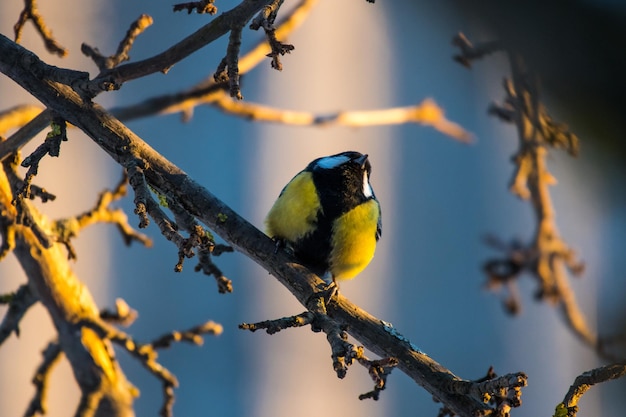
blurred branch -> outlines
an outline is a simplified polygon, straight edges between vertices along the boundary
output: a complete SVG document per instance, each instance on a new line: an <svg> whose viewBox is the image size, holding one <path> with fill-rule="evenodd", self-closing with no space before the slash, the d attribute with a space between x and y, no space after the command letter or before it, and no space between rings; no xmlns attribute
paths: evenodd
<svg viewBox="0 0 626 417"><path fill-rule="evenodd" d="M68 251L68 259L77 259L77 255L70 240L77 237L82 229L94 224L108 223L116 225L126 245L130 245L134 241L138 242L147 247L151 247L152 243L151 239L145 235L136 231L130 226L125 212L120 208L114 208L110 207L111 203L124 197L127 194L126 185L127 178L124 176L113 190L106 190L100 193L94 208L78 215L73 217L57 220L53 223L51 232L57 241L65 245Z"/></svg>
<svg viewBox="0 0 626 417"><path fill-rule="evenodd" d="M9 131L16 128L21 127L26 124L42 112L41 106L33 105L19 105L0 112L0 135L4 135Z"/></svg>
<svg viewBox="0 0 626 417"><path fill-rule="evenodd" d="M68 53L67 49L60 45L52 35L51 31L47 26L43 18L38 11L36 0L24 0L24 8L20 14L18 21L14 26L15 38L15 42L19 43L21 39L21 35L25 24L30 19L43 40L46 48L50 53L58 55L60 57L65 57Z"/></svg>
<svg viewBox="0 0 626 417"><path fill-rule="evenodd" d="M223 330L222 326L212 321L207 322L203 324L181 332L175 331L160 337L148 344L139 344L129 335L101 320L84 320L81 325L93 330L100 338L110 340L124 349L143 365L151 374L161 381L164 395L163 405L159 414L164 417L169 417L173 416L172 408L174 400L173 389L178 386L178 379L157 361L158 356L157 349L169 348L172 343L183 341L202 346L203 342L202 334L220 335Z"/></svg>
<svg viewBox="0 0 626 417"><path fill-rule="evenodd" d="M58 342L59 341L51 341L48 345L42 352L43 360L32 379L32 383L34 384L36 389L35 394L29 405L27 410L24 415L26 417L33 417L39 415L45 415L47 412L47 401L48 385L51 372L63 355L63 352Z"/></svg>
<svg viewBox="0 0 626 417"><path fill-rule="evenodd" d="M472 62L475 60L484 58L486 56L494 53L503 50L502 46L498 41L485 42L474 45L469 40L463 33L460 32L453 37L452 44L460 49L460 53L453 56L454 60L467 68L471 68Z"/></svg>
<svg viewBox="0 0 626 417"><path fill-rule="evenodd" d="M223 96L215 100L212 104L227 113L257 121L272 122L290 125L313 126L324 127L334 125L353 127L366 127L370 126L403 124L414 123L432 127L442 133L462 142L469 143L473 142L473 136L459 125L446 119L443 110L431 99L427 99L414 106L400 107L366 111L345 111L322 115L318 115L313 113L279 109L247 102L238 102Z"/></svg>
<svg viewBox="0 0 626 417"><path fill-rule="evenodd" d="M20 315L26 310L26 306L37 300L47 309L58 333L58 345L49 347L44 353L44 360L34 379L37 390L26 415L34 415L45 410L46 381L54 363L59 356L59 346L63 346L63 353L72 365L76 382L82 389L82 406L89 405L94 412L106 407L110 416L128 416L136 391L127 381L108 342L96 336L87 329L77 326L77 320L98 319L98 311L89 291L78 279L71 268L61 246L47 239L45 228L50 224L26 199L16 200L18 208L12 203L14 190L7 174L12 171L14 161L4 160L0 173L0 224L12 224L13 253L26 274L30 296L24 297L25 301L20 309ZM10 307L5 323L10 323L9 319L14 312ZM81 405L75 415L81 415ZM20 215L29 221L19 220ZM12 324L7 328L16 328Z"/></svg>
<svg viewBox="0 0 626 417"><path fill-rule="evenodd" d="M607 358L613 358L604 348L596 333L589 325L577 301L568 277L568 271L574 275L580 275L584 269L584 265L565 241L561 238L556 222L556 216L549 187L557 182L548 169L546 160L551 147L563 149L573 156L578 155L578 138L563 124L555 123L540 100L539 83L537 77L527 68L521 56L513 51L507 51L513 76L503 84L506 94L503 104L490 106L489 113L503 121L516 125L520 145L513 159L516 168L510 183L510 191L520 198L531 201L536 221L535 235L528 245L517 241L507 244L491 238L489 243L505 253L505 257L487 261L484 266L488 279L487 287L497 288L504 284L509 287L510 295L505 302L508 311L516 314L521 308L514 287L515 281L524 271L529 273L539 282L539 289L535 295L538 300L546 301L559 307L565 322L572 332L601 356ZM495 42L484 44L482 48L474 46L460 33L455 39L455 44L461 47L462 55L468 59L479 58L498 49Z"/></svg>
<svg viewBox="0 0 626 417"><path fill-rule="evenodd" d="M0 325L0 347L12 332L17 336L19 336L19 323L30 307L35 304L38 300L37 296L34 295L27 284L26 284L19 287L18 291L8 297L4 296L0 299L0 304L8 304L9 307Z"/></svg>

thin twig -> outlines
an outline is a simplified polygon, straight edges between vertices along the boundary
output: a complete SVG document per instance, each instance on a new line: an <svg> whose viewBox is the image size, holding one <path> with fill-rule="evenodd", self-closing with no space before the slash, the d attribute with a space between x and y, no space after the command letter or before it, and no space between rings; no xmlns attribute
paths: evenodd
<svg viewBox="0 0 626 417"><path fill-rule="evenodd" d="M91 58L96 64L101 71L108 70L114 68L123 62L130 60L129 52L133 45L136 38L147 28L152 25L153 21L149 15L143 14L131 24L125 36L120 43L115 54L108 57L103 56L97 48L94 48L85 43L81 44L81 50L83 54Z"/></svg>
<svg viewBox="0 0 626 417"><path fill-rule="evenodd" d="M111 203L120 199L125 196L127 192L126 188L127 180L125 175L120 181L113 190L106 190L101 192L95 205L92 209L73 217L58 220L53 223L51 232L56 237L57 241L64 244L68 250L69 259L76 259L76 254L72 246L71 241L73 238L77 237L82 229L95 224L108 223L116 225L127 246L136 241L147 247L152 247L152 240L145 235L136 231L130 226L125 212L120 208L112 208Z"/></svg>
<svg viewBox="0 0 626 417"><path fill-rule="evenodd" d="M65 57L68 53L67 49L60 45L53 36L51 31L47 26L43 18L38 11L36 0L24 0L24 8L20 14L18 21L14 26L15 38L15 42L19 43L21 39L21 35L25 24L30 19L42 38L45 46L48 52L58 55L60 57Z"/></svg>
<svg viewBox="0 0 626 417"><path fill-rule="evenodd" d="M578 376L570 387L564 398L563 402L557 406L555 415L561 415L569 417L576 417L578 410L578 404L584 394L594 385L626 376L626 362L612 364L593 369Z"/></svg>
<svg viewBox="0 0 626 417"><path fill-rule="evenodd" d="M48 345L42 352L43 357L43 361L37 369L33 377L32 382L36 388L35 394L29 405L27 410L24 415L26 417L32 417L38 415L45 415L47 412L47 402L48 384L51 372L60 359L63 355L63 352L58 341L51 341Z"/></svg>
<svg viewBox="0 0 626 417"><path fill-rule="evenodd" d="M8 303L9 307L0 325L0 347L10 335L12 333L19 337L19 323L30 307L39 301L36 295L34 295L27 284L26 284L19 287L17 291L9 297L4 297L0 300L0 304Z"/></svg>

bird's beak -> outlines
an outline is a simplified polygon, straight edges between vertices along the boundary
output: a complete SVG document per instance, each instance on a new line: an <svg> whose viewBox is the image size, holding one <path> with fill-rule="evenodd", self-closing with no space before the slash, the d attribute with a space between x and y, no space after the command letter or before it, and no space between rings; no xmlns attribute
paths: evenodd
<svg viewBox="0 0 626 417"><path fill-rule="evenodd" d="M362 169L364 167L366 162L368 158L368 156L369 155L365 154L361 156L352 161L360 165Z"/></svg>

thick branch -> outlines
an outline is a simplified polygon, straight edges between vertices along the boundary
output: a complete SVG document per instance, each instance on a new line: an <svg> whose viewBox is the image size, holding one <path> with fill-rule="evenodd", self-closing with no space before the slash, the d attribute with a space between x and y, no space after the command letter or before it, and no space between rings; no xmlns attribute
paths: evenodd
<svg viewBox="0 0 626 417"><path fill-rule="evenodd" d="M28 277L28 284L33 296L46 307L58 332L60 347L72 366L76 380L82 391L82 399L77 415L81 415L87 404L94 415L101 416L105 415L122 417L132 415L132 401L136 391L127 381L114 356L111 345L88 329L83 328L77 323L81 320L97 320L99 313L88 289L80 282L71 269L60 244L52 244L46 248L29 227L17 225L14 229L15 246L13 252ZM17 209L11 205L12 191L4 171L0 171L0 210L2 222L14 222L17 216ZM42 220L42 216L33 209L28 201L21 201L22 210L27 211L30 219L39 224L50 223ZM36 409L43 409L46 386L42 387L31 405ZM49 365L45 366L42 378L48 373Z"/></svg>

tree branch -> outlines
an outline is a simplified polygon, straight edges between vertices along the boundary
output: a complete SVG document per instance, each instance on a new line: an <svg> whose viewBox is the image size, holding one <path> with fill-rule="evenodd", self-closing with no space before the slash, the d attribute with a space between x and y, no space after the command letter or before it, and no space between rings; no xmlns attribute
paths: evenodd
<svg viewBox="0 0 626 417"><path fill-rule="evenodd" d="M4 300L0 299L0 304L7 303L9 304L9 308L0 325L0 347L12 332L17 336L19 336L19 323L30 307L36 303L38 299L31 291L28 285L24 285L20 286L17 292Z"/></svg>
<svg viewBox="0 0 626 417"><path fill-rule="evenodd" d="M23 67L23 56L27 53L19 46L0 35L0 70L69 122L83 130L87 135L116 161L127 169L134 166L143 166L146 182L167 197L177 202L188 212L217 233L229 244L252 259L267 270L292 292L299 302L306 306L313 297L320 297L320 291L326 287L325 282L295 262L291 256L284 252L275 253L274 242L149 146L99 105L87 103L69 87L33 77L31 70ZM423 353L414 350L412 344L395 332L391 332L388 325L359 308L340 294L327 308L328 316L366 347L381 357L396 357L399 361L398 367L459 416L490 415L494 410L482 399L450 392L447 388L451 381L460 380L454 374ZM29 65L45 65L40 61L30 58ZM518 389L517 385L508 388Z"/></svg>
<svg viewBox="0 0 626 417"><path fill-rule="evenodd" d="M43 360L32 379L32 382L35 386L36 390L35 394L28 407L24 415L26 417L33 417L37 415L45 415L47 412L47 396L49 379L51 372L63 355L63 352L58 342L59 341L51 341L48 345L42 352Z"/></svg>
<svg viewBox="0 0 626 417"><path fill-rule="evenodd" d="M610 354L603 349L603 344L589 324L579 306L568 278L568 271L574 275L582 274L585 265L578 260L576 254L561 237L557 227L555 211L549 189L556 181L547 168L547 158L550 147L565 149L572 157L578 154L578 138L563 124L555 123L540 100L538 78L527 68L521 56L514 51L507 50L512 72L511 80L505 80L504 87L506 94L503 105L491 105L489 113L508 123L516 124L520 146L513 158L515 169L510 184L510 191L520 198L531 201L536 221L536 230L531 242L527 244L515 241L507 245L492 238L489 243L506 253L506 258L488 260L484 266L488 279L487 287L496 288L504 284L509 287L510 294L505 303L509 312L516 313L521 308L514 289L515 281L523 271L529 273L540 283L536 298L558 306L566 324L572 332L601 356L611 358ZM496 41L474 46L460 33L454 41L461 49L463 59L458 59L461 63L470 61L503 48Z"/></svg>
<svg viewBox="0 0 626 417"><path fill-rule="evenodd" d="M600 367L586 372L578 376L570 387L562 402L556 408L555 417L576 417L578 410L578 403L582 397L593 385L620 378L626 376L626 363L617 363Z"/></svg>
<svg viewBox="0 0 626 417"><path fill-rule="evenodd" d="M85 43L81 44L81 50L83 54L89 57L94 61L98 68L102 71L114 68L123 62L130 59L129 52L133 45L136 38L153 23L152 18L146 14L142 14L139 18L134 21L129 28L125 36L120 43L115 54L108 57L104 57L97 48L94 48Z"/></svg>
<svg viewBox="0 0 626 417"><path fill-rule="evenodd" d="M224 35L239 25L244 25L263 7L271 2L271 0L244 0L239 5L217 17L212 21L184 39L161 53L150 58L132 63L121 65L115 68L104 71L84 88L88 94L97 94L102 91L118 88L127 81L139 78L157 72L166 73L173 65L210 43Z"/></svg>
<svg viewBox="0 0 626 417"><path fill-rule="evenodd" d="M60 57L65 57L68 53L67 49L57 42L53 36L51 31L47 26L43 18L38 11L36 0L24 0L24 8L20 14L18 21L14 26L15 38L16 43L19 43L21 38L21 34L25 24L30 19L40 35L48 52L58 55Z"/></svg>

